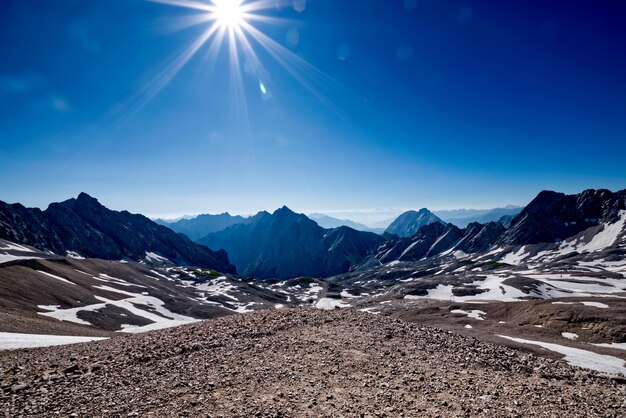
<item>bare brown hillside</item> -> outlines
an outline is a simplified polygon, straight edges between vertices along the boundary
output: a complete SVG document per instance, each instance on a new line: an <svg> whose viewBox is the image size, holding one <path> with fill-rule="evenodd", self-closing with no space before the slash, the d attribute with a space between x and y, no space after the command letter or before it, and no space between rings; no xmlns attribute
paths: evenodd
<svg viewBox="0 0 626 418"><path fill-rule="evenodd" d="M73 346L0 352L0 411L7 416L258 416L290 417L301 416L569 416L622 416L626 415L625 391L619 382L568 366L563 362L541 358L451 332L350 310L323 311L310 309L258 311L160 331Z"/></svg>

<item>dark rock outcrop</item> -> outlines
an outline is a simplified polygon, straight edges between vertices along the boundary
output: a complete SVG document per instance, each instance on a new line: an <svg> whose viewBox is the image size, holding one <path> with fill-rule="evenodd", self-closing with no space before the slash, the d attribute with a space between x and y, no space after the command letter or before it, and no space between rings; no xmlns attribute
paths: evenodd
<svg viewBox="0 0 626 418"><path fill-rule="evenodd" d="M551 191L542 191L513 221L510 227L499 241L499 245L522 245L544 243L553 243L575 235L602 222L613 223L618 219L619 211L626 209L626 189L615 193L608 190L595 190L591 189L575 195L568 195Z"/></svg>

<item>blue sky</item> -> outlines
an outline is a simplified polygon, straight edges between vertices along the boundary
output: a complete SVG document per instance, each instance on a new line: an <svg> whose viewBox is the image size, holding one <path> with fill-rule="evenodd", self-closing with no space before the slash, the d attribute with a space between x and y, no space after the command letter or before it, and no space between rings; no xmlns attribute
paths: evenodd
<svg viewBox="0 0 626 418"><path fill-rule="evenodd" d="M0 7L0 200L42 207L87 191L109 207L154 215L217 212L249 213L286 205L303 212L384 212L388 209L486 207L526 203L544 188L573 193L591 187L626 189L626 76L626 24L626 4L621 1L570 1L298 0L259 12L282 20L251 23L289 52L287 63L301 76L295 77L256 42L251 42L264 71L251 70L240 50L241 84L236 84L226 45L211 59L206 44L156 95L148 94L151 81L205 30L209 23L175 31L180 23L200 12L142 0L3 0ZM306 69L296 56L317 69Z"/></svg>

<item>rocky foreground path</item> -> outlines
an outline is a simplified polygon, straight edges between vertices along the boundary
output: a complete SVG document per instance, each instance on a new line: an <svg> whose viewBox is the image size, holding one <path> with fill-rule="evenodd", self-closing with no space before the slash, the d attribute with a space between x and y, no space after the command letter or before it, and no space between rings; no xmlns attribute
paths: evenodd
<svg viewBox="0 0 626 418"><path fill-rule="evenodd" d="M535 416L558 417L626 415L626 387L608 379L570 367L562 362L544 359L449 332L349 310L321 311L309 308L238 315L162 331L79 345L0 353L0 416L189 416L258 416L269 417L370 416L374 417L461 416Z"/></svg>

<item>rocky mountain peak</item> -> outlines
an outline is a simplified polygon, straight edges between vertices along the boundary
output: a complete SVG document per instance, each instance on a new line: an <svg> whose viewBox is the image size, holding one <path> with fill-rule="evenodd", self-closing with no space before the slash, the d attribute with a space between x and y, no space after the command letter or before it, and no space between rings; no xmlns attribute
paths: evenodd
<svg viewBox="0 0 626 418"><path fill-rule="evenodd" d="M420 228L426 225L437 223L446 224L442 220L426 208L423 208L418 211L408 211L403 213L390 224L386 231L388 233L397 235L401 237L410 237L417 233Z"/></svg>

